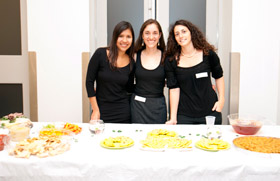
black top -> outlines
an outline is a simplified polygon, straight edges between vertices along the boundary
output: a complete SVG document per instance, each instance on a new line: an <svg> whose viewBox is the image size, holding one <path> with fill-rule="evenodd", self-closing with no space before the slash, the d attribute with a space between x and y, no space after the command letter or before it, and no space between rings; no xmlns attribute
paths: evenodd
<svg viewBox="0 0 280 181"><path fill-rule="evenodd" d="M86 85L88 97L92 97L96 96L97 101L101 114L101 118L106 122L123 122L123 119L130 119L129 102L127 92L133 92L133 86L135 65L134 61L131 61L131 65L129 64L126 66L113 71L110 67L109 62L106 51L106 48L98 48L95 52L91 58L88 67L87 75L86 80ZM96 79L96 93L94 90L94 82Z"/></svg>
<svg viewBox="0 0 280 181"><path fill-rule="evenodd" d="M177 64L175 60L169 61L169 57L166 58L165 63L165 69L167 76L167 85L170 89L175 88L180 88L180 96L178 108L178 115L184 115L190 117L203 117L211 113L212 113L212 109L216 101L218 100L216 92L213 90L210 76L212 73L212 77L216 79L223 77L223 71L220 62L219 58L215 52L211 51L210 50L209 55L203 55L203 61L195 66L186 68L180 67Z"/></svg>
<svg viewBox="0 0 280 181"><path fill-rule="evenodd" d="M141 52L140 50L137 54L136 65L135 75L136 79L135 94L141 96L151 98L162 97L163 95L163 89L165 85L165 74L164 67L165 66L160 63L157 68L150 70L143 67L141 62Z"/></svg>

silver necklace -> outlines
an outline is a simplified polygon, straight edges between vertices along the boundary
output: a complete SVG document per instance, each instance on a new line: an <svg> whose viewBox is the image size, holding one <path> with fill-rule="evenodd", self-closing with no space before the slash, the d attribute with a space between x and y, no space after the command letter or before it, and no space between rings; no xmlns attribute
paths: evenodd
<svg viewBox="0 0 280 181"><path fill-rule="evenodd" d="M192 54L188 56L181 51L181 56L183 56L189 58L193 57L196 53L196 48Z"/></svg>

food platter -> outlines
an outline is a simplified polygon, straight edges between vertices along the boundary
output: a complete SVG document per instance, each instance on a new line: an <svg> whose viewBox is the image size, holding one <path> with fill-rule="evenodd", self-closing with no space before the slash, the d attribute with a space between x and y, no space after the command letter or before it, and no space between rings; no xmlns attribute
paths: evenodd
<svg viewBox="0 0 280 181"><path fill-rule="evenodd" d="M118 150L119 149L123 149L128 148L133 146L135 144L127 145L129 146L119 147L111 147L106 145L102 142L99 144L104 148L109 149L113 149L114 151L114 149Z"/></svg>
<svg viewBox="0 0 280 181"><path fill-rule="evenodd" d="M261 153L274 153L279 154L280 152L280 138L271 137L257 136L241 136L243 137L236 138L233 140L233 144L240 149L249 151Z"/></svg>
<svg viewBox="0 0 280 181"><path fill-rule="evenodd" d="M150 132L149 131L145 140L141 140L140 142L142 145L140 149L146 151L156 151L160 152L167 151L187 151L192 150L192 145L191 147L192 140L190 140L178 137L177 135L178 135L175 131L171 131L163 129L155 129Z"/></svg>
<svg viewBox="0 0 280 181"><path fill-rule="evenodd" d="M134 141L129 137L123 136L119 136L117 137L113 137L115 138L110 137L105 139L100 142L100 144L103 148L112 149L122 149L132 147L134 145Z"/></svg>
<svg viewBox="0 0 280 181"><path fill-rule="evenodd" d="M195 143L196 148L198 148L205 151L216 152L220 151L221 150L228 150L230 148L230 144L227 142L219 139L215 139L209 140L211 139L204 139L204 138L200 140Z"/></svg>

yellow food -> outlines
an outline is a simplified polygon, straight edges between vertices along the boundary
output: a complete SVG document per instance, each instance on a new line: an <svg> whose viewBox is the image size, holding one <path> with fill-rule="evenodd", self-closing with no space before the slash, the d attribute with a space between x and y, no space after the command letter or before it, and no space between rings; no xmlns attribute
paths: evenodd
<svg viewBox="0 0 280 181"><path fill-rule="evenodd" d="M72 133L69 131L64 129L50 128L45 128L41 130L39 134L41 136L46 136L55 137L59 137L65 135L69 135Z"/></svg>
<svg viewBox="0 0 280 181"><path fill-rule="evenodd" d="M231 145L227 142L220 139L207 139L203 138L197 142L196 145L197 147L202 148L209 150L224 150L229 148L230 146Z"/></svg>
<svg viewBox="0 0 280 181"><path fill-rule="evenodd" d="M162 137L160 138L169 137L176 137L177 135L178 134L174 131L170 131L165 129L156 129L152 130L152 131L148 133L148 137Z"/></svg>
<svg viewBox="0 0 280 181"><path fill-rule="evenodd" d="M280 153L280 139L278 138L269 137L251 136L243 136L245 137L240 137L233 140L233 143L238 147L248 150L257 152L268 153Z"/></svg>
<svg viewBox="0 0 280 181"><path fill-rule="evenodd" d="M193 142L190 140L178 138L163 138L157 137L155 138L149 137L146 139L141 141L143 148L147 148L145 147L157 149L168 148L176 149L185 148L191 148L190 144Z"/></svg>
<svg viewBox="0 0 280 181"><path fill-rule="evenodd" d="M124 136L119 136L114 138L110 137L105 139L100 143L106 147L119 148L123 148L128 147L134 144L134 142L131 138Z"/></svg>

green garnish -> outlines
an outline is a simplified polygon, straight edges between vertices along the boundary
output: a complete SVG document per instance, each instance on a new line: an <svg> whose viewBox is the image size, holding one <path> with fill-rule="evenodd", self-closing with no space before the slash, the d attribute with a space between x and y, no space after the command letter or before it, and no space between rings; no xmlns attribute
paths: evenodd
<svg viewBox="0 0 280 181"><path fill-rule="evenodd" d="M202 137L207 138L209 138L204 135L202 135Z"/></svg>
<svg viewBox="0 0 280 181"><path fill-rule="evenodd" d="M200 136L200 134L196 134L196 136Z"/></svg>
<svg viewBox="0 0 280 181"><path fill-rule="evenodd" d="M115 130L112 130L112 132L115 132Z"/></svg>
<svg viewBox="0 0 280 181"><path fill-rule="evenodd" d="M5 124L3 122L0 127L1 128L5 128Z"/></svg>
<svg viewBox="0 0 280 181"><path fill-rule="evenodd" d="M120 130L118 130L118 133L123 132Z"/></svg>
<svg viewBox="0 0 280 181"><path fill-rule="evenodd" d="M138 132L138 130L135 131Z"/></svg>
<svg viewBox="0 0 280 181"><path fill-rule="evenodd" d="M49 124L45 126L42 127L47 128L55 128L55 125L51 124Z"/></svg>

